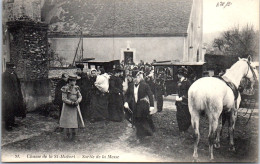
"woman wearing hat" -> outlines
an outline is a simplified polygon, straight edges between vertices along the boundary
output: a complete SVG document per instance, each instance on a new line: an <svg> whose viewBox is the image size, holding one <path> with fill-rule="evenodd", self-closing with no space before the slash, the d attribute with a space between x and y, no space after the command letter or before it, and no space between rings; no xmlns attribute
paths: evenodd
<svg viewBox="0 0 260 164"><path fill-rule="evenodd" d="M187 72L189 71L185 68L183 67L179 69L178 68L177 75L179 79L178 86L178 97L177 95L176 100L177 113L176 115L179 129L180 135L181 136L185 135L184 134L188 129L191 124L191 118L188 107L188 90L191 84L191 83L187 77Z"/></svg>
<svg viewBox="0 0 260 164"><path fill-rule="evenodd" d="M65 128L65 132L67 136L67 138L72 140L75 138L76 132L76 128L80 127L78 122L81 121L83 127L84 127L84 123L82 119L82 116L79 109L79 103L81 102L82 98L80 91L80 89L76 84L76 80L80 78L76 75L69 75L68 80L68 84L64 86L61 88L62 94L63 107L60 119L60 126L61 128ZM79 121L78 119L78 115L81 116Z"/></svg>
<svg viewBox="0 0 260 164"><path fill-rule="evenodd" d="M123 121L124 116L123 109L124 100L123 91L123 80L120 76L121 74L124 70L120 68L116 68L114 72L114 75L111 75L109 81L109 93L108 104L109 118L111 121L115 121L119 122Z"/></svg>

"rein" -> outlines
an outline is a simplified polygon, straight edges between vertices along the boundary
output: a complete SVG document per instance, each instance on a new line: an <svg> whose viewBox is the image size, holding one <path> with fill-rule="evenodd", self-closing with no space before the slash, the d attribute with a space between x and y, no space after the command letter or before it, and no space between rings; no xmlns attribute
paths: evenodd
<svg viewBox="0 0 260 164"><path fill-rule="evenodd" d="M255 108L256 103L256 99L254 102L250 102L249 101L250 105L247 109L247 110L243 116L242 114L242 117L247 116L245 115L249 114L249 117L246 122L245 125L246 126L250 120L252 115ZM255 73L252 67L248 61L247 60L248 68L247 72L244 77L248 79L246 76L248 75L249 69L250 69L253 75L254 80L257 81L257 78ZM248 113L249 109L251 110L251 113Z"/></svg>
<svg viewBox="0 0 260 164"><path fill-rule="evenodd" d="M248 61L247 60L248 67L247 72L244 77L246 77L248 75L249 69L250 69L253 75L254 80L257 81L257 78L255 73L252 67Z"/></svg>

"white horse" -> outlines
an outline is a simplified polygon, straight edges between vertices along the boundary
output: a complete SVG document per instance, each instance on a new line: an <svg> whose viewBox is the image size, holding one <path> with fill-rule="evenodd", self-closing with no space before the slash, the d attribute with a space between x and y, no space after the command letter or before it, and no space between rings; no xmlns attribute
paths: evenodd
<svg viewBox="0 0 260 164"><path fill-rule="evenodd" d="M198 156L197 149L200 137L199 128L199 124L200 114L203 110L208 117L209 123L209 132L208 137L209 145L210 159L213 160L214 159L213 152L213 144L219 144L219 135L222 128L222 117L220 117L223 110L231 112L231 124L229 125L230 143L231 149L234 150L234 145L233 136L237 112L241 99L240 94L235 102L234 94L231 88L222 80L218 78L214 77L205 77L199 79L193 83L189 89L188 94L188 101L189 111L191 115L191 123L193 128L194 128L196 139L194 146L194 151L193 155L194 161L198 161ZM250 57L247 59L241 58L229 69L226 72L222 77L226 82L231 82L238 88L240 82L243 77L249 78L251 82L251 87L253 87L254 83L259 79L258 74L256 67L250 65Z"/></svg>

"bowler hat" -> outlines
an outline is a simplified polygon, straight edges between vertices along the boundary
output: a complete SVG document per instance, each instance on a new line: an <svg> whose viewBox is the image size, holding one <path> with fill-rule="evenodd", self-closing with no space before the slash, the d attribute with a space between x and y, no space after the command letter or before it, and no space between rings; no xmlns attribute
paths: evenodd
<svg viewBox="0 0 260 164"><path fill-rule="evenodd" d="M145 74L144 73L143 71L132 71L132 76L135 77L136 77L141 74Z"/></svg>
<svg viewBox="0 0 260 164"><path fill-rule="evenodd" d="M182 67L177 70L177 74L185 75L186 76L188 72L188 70L186 68Z"/></svg>
<svg viewBox="0 0 260 164"><path fill-rule="evenodd" d="M136 66L135 65L131 71L132 73L132 77L135 77L136 75L139 71L138 67Z"/></svg>
<svg viewBox="0 0 260 164"><path fill-rule="evenodd" d="M82 64L76 64L76 67L82 69L84 68L84 65Z"/></svg>
<svg viewBox="0 0 260 164"><path fill-rule="evenodd" d="M116 72L120 72L124 71L124 69L120 67L117 67L113 70Z"/></svg>
<svg viewBox="0 0 260 164"><path fill-rule="evenodd" d="M14 64L10 62L7 62L6 65L7 68L16 68Z"/></svg>

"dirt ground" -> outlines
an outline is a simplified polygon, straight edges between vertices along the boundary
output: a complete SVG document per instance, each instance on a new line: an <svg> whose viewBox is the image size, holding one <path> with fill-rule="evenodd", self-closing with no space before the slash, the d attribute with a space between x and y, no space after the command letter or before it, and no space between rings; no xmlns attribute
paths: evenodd
<svg viewBox="0 0 260 164"><path fill-rule="evenodd" d="M154 114L153 119L156 126L156 132L143 143L137 143L135 137L135 129L131 127L130 123L126 121L120 123L104 121L94 123L86 122L86 128L78 130L77 136L75 141L71 141L65 140L64 134L60 132L54 132L54 128L58 126L57 121L52 119L33 114L25 121L20 121L23 125L12 132L5 133L2 137L2 160L7 160L12 158L15 161L91 161L95 162L99 161L116 162L122 161L159 162L191 162L192 158L194 138L192 136L194 130L190 127L188 134L184 140L180 140L178 130L176 119L176 109L172 98L166 97L164 103L164 108L162 112ZM227 125L225 125L221 142L221 147L218 149L214 149L215 162L258 162L258 110L254 110L256 111L247 125L245 125L248 115L244 117L240 116L237 121L235 133L235 140L236 152L231 152L228 150L229 146L227 137L228 133ZM208 143L208 127L207 118L202 117L200 121L200 128L201 138L198 150L200 162L209 162ZM246 110L241 110L240 115ZM20 139L15 138L15 136L20 136Z"/></svg>

